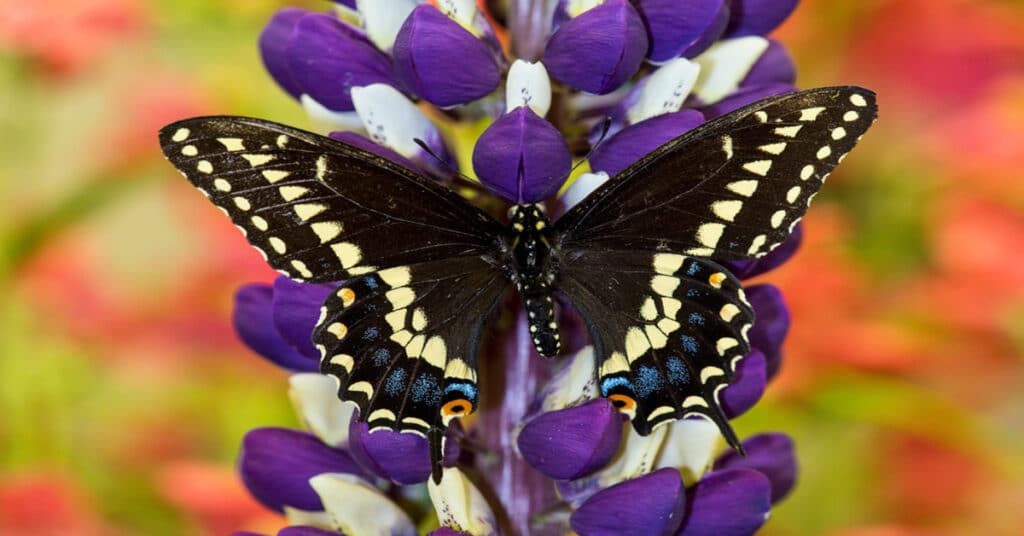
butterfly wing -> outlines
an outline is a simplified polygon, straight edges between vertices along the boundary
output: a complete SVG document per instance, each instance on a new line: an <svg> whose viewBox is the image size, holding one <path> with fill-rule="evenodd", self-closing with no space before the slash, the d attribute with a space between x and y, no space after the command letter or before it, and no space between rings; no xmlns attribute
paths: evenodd
<svg viewBox="0 0 1024 536"><path fill-rule="evenodd" d="M737 361L750 350L746 334L754 318L737 280L715 261L755 258L767 254L787 238L825 179L874 121L877 111L873 92L855 86L809 90L768 98L711 121L663 145L603 185L556 222L559 287L587 321L596 348L603 394L634 411L633 424L640 433L648 433L657 424L693 414L715 421L731 444L739 446L718 403L718 393L730 380Z"/></svg>
<svg viewBox="0 0 1024 536"><path fill-rule="evenodd" d="M483 321L509 285L500 252L504 227L454 193L408 169L373 154L332 139L266 121L235 117L204 117L177 122L162 129L159 140L168 159L242 230L249 242L265 255L270 265L294 279L307 282L344 282L325 302L313 339L322 353L321 370L340 379L339 397L359 405L360 417L372 427L412 432L430 437L435 479L440 477L440 438L451 419L472 412L476 405L476 347Z"/></svg>

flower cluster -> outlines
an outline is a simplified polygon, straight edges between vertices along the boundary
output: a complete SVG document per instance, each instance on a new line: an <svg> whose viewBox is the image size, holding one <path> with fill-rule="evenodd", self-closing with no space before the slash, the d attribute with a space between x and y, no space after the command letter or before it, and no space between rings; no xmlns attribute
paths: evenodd
<svg viewBox="0 0 1024 536"><path fill-rule="evenodd" d="M563 211L646 153L711 118L770 95L793 90L794 68L783 46L765 36L795 9L796 0L567 0L543 2L508 1L502 9L481 12L475 1L337 1L329 14L286 7L273 17L258 42L266 66L274 79L335 137L447 181L458 162L468 162L485 189L509 203L551 202L553 211ZM317 375L319 355L309 338L330 286L300 284L281 277L271 285L248 285L237 294L235 324L242 339L257 352L293 373L291 395L308 432L276 428L253 429L244 440L240 464L243 481L262 503L286 514L291 526L279 534L411 534L433 525L427 504L432 504L440 526L432 534L473 533L565 534L751 534L765 522L772 506L793 486L796 469L792 441L780 434L757 434L743 442L747 457L725 453L716 426L701 420L680 420L640 437L609 402L596 394L594 358L579 320L565 314L563 339L573 354L556 362L557 372L534 353L524 313L494 337L493 365L504 369L493 387L484 373L481 387L502 403L483 407L476 421L449 431L443 480L425 484L431 471L426 442L421 437L382 430L371 433L336 396L334 380ZM780 366L780 346L788 328L788 310L777 288L763 283L746 289L758 321L749 334L753 350L740 362L734 382L721 394L724 409L731 419L753 407ZM773 268L793 255L801 237L797 231L789 242L760 260L729 265L737 277L750 278ZM588 167L573 175L573 161L589 153Z"/></svg>

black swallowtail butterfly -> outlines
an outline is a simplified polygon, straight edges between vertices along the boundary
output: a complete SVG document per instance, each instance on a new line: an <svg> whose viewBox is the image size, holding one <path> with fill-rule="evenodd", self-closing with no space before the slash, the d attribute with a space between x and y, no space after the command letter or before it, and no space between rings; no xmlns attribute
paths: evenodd
<svg viewBox="0 0 1024 536"><path fill-rule="evenodd" d="M718 403L718 393L730 382L738 360L747 354L753 312L738 281L719 262L761 257L785 241L828 175L875 120L877 110L873 93L855 86L807 90L768 98L713 120L661 146L611 179L552 224L540 205L515 205L505 226L446 187L384 158L332 139L263 120L237 117L200 117L174 123L161 130L160 141L167 158L218 207L222 208L274 268L300 282L344 282L326 299L312 339L322 353L321 370L340 379L339 397L355 402L368 426L419 433L430 440L435 480L440 478L441 438L451 419L470 414L477 407L477 347L485 319L510 286L516 286L526 306L535 347L547 357L560 350L552 294L561 293L585 319L596 355L600 392L631 417L634 428L645 436L658 424L696 414L715 422L734 449L740 445Z"/></svg>

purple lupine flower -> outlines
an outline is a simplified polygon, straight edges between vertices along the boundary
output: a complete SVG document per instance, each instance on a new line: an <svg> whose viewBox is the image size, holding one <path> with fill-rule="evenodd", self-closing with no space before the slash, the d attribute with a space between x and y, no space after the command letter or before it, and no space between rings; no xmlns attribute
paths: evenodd
<svg viewBox="0 0 1024 536"><path fill-rule="evenodd" d="M402 165L444 178L469 160L484 189L512 203L543 202L564 191L554 210L564 211L606 180L664 143L712 118L760 98L793 90L794 68L780 43L764 37L794 9L796 0L696 0L686 11L664 0L507 2L508 11L493 19L508 21L510 57L503 55L493 29L471 0L441 0L436 7L414 0L379 1L335 1L335 15L285 8L274 15L258 42L268 72L330 135ZM493 400L465 429L453 428L447 436L443 479L417 488L430 472L425 440L417 436L367 428L337 396L335 380L317 374L319 357L309 337L331 285L305 285L281 278L272 285L243 286L236 299L235 323L241 339L265 358L293 372L290 394L306 430L256 429L245 438L239 469L253 494L272 509L283 510L292 526L280 532L289 536L370 533L414 534L432 504L441 525L429 534L488 534L500 530L552 534L750 534L764 523L772 504L785 496L795 483L796 462L791 439L781 434L763 434L745 439L746 459L722 450L722 439L713 423L690 419L671 422L642 438L596 390L594 357L577 317L561 312L564 346L572 356L544 362L534 351L525 314L518 308L512 323L495 335L493 372L479 383ZM721 406L730 419L747 412L761 397L778 369L790 315L780 291L769 285L753 285L745 291L758 319L748 336L753 350L738 363L732 384L720 393ZM768 271L788 259L799 245L799 227L789 241L763 258L728 265L742 279ZM611 128L589 158L590 169L563 188L574 162L597 142L603 117L611 117ZM479 489L490 489L490 503Z"/></svg>

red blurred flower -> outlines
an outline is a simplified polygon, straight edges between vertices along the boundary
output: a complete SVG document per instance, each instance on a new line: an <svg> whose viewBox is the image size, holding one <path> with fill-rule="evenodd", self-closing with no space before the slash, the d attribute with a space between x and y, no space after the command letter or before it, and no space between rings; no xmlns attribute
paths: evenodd
<svg viewBox="0 0 1024 536"><path fill-rule="evenodd" d="M48 473L26 473L0 479L0 526L5 534L12 534L40 536L63 536L67 535L94 536L113 534L113 530L103 524L84 493L76 487L70 479L60 474Z"/></svg>

